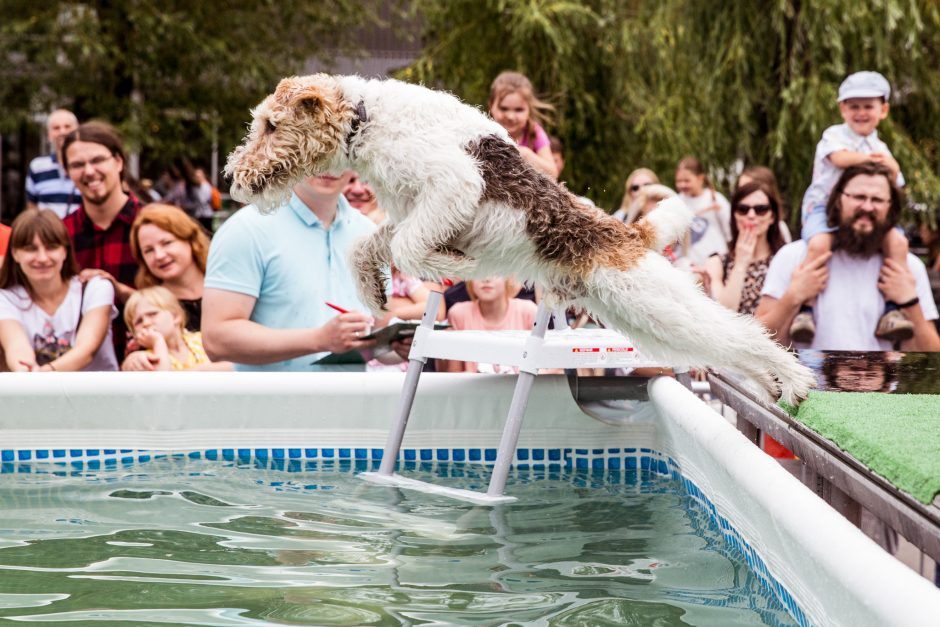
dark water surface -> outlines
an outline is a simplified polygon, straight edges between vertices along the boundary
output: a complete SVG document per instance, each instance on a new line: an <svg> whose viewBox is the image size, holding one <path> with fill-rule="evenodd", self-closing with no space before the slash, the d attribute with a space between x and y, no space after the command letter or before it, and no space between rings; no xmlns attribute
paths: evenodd
<svg viewBox="0 0 940 627"><path fill-rule="evenodd" d="M813 369L817 376L818 389L832 391L900 393L905 394L940 394L940 353L864 352L799 350L800 361Z"/></svg>

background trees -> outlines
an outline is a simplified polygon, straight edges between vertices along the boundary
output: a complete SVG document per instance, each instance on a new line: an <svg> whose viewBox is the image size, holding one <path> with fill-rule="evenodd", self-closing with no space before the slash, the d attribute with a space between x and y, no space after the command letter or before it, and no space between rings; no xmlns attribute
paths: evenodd
<svg viewBox="0 0 940 627"><path fill-rule="evenodd" d="M839 82L852 70L873 69L883 72L895 88L891 116L880 130L903 168L912 200L934 212L940 200L940 132L940 4L933 0L884 0L875 4L848 0L743 0L731 3L671 0L393 0L392 5L410 10L409 30L423 44L419 59L398 73L401 78L449 89L470 103L485 104L489 82L503 68L524 71L557 109L550 130L565 142L569 164L564 176L572 188L611 209L619 200L625 175L638 164L652 167L670 184L676 161L685 154L694 154L710 167L719 183L726 183L740 163L764 163L776 170L791 205L797 205L810 178L814 147L824 127L840 121L834 101ZM362 27L377 23L379 0L168 0L157 3L141 0L0 0L0 133L55 105L73 106L83 118L96 117L117 121L131 144L157 163L177 154L205 155L215 131L224 156L243 134L248 111L284 75L300 71L308 59L343 51L354 53L362 44Z"/></svg>
<svg viewBox="0 0 940 627"><path fill-rule="evenodd" d="M236 143L244 131L249 109L271 90L280 77L301 71L308 59L355 46L356 27L374 21L373 3L354 0L161 0L98 0L68 1L0 0L0 130L11 130L35 113L59 106L73 108L82 120L93 117L112 121L121 128L129 145L157 162L178 155L209 154L209 144L216 131L223 151Z"/></svg>
<svg viewBox="0 0 940 627"><path fill-rule="evenodd" d="M567 146L570 170L564 173L572 188L611 208L619 201L625 176L634 166L649 165L670 183L677 159L691 153L710 166L719 182L729 179L738 162L767 164L775 170L791 206L797 206L810 179L815 145L825 127L841 121L834 101L839 83L848 73L866 68L883 72L895 88L890 117L879 129L904 169L911 199L934 212L940 199L938 124L940 117L940 5L932 0L886 0L874 4L849 0L782 0L729 2L698 2L691 0L450 0L416 0L417 11L425 18L423 55L401 74L402 78L440 85L475 103L485 104L488 82L501 70L511 68L525 72L557 109L553 131Z"/></svg>

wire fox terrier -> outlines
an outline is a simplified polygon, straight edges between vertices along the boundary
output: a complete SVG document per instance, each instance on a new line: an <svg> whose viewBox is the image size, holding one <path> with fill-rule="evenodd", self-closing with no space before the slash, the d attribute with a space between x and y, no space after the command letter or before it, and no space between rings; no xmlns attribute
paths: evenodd
<svg viewBox="0 0 940 627"><path fill-rule="evenodd" d="M816 379L793 355L775 343L756 320L736 314L706 296L687 273L673 267L659 251L686 232L693 216L680 199L666 200L640 222L627 225L577 201L572 194L525 163L504 128L478 110L449 94L393 80L368 80L355 76L318 75L286 78L252 113L254 118L246 141L229 156L225 171L233 179L232 196L267 212L288 200L293 184L310 175L353 169L372 184L389 218L350 254L362 301L377 313L385 306L385 268L392 258L402 271L413 276L479 278L502 274L541 286L552 305L577 304L592 312L607 325L629 336L646 354L672 363L729 368L752 377L772 396L794 404L805 398Z"/></svg>

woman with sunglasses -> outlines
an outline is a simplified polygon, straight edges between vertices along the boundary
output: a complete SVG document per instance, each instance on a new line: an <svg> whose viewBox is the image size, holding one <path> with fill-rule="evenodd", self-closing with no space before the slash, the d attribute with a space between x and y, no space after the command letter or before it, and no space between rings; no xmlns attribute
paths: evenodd
<svg viewBox="0 0 940 627"><path fill-rule="evenodd" d="M612 216L620 220L628 223L634 220L627 219L630 215L630 208L635 202L640 192L647 186L658 184L659 180L654 171L644 167L633 170L627 177L624 188L624 195L621 202L620 208L615 211ZM634 214L633 218L635 221L636 217Z"/></svg>
<svg viewBox="0 0 940 627"><path fill-rule="evenodd" d="M780 206L776 195L766 182L754 180L738 188L732 198L733 216L731 223L731 236L728 253L712 255L706 262L705 268L710 280L712 297L723 305L739 313L753 314L760 299L760 294L771 258L784 244L779 227Z"/></svg>

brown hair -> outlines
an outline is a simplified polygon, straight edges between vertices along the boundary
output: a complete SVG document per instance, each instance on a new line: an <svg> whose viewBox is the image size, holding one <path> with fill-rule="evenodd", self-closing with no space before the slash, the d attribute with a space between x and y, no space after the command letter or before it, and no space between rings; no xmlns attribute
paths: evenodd
<svg viewBox="0 0 940 627"><path fill-rule="evenodd" d="M742 186L737 186L731 200L732 209L746 197L758 191L763 192L768 198L773 214L773 219L767 230L767 237L771 252L771 258L785 243L779 225L781 212L780 208L779 197L773 193L774 189L766 182L755 177L755 179ZM733 260L737 240L739 233L736 219L730 220L731 236L728 246L729 256Z"/></svg>
<svg viewBox="0 0 940 627"><path fill-rule="evenodd" d="M107 148L112 155L120 157L122 164L120 176L123 182L125 175L126 158L121 137L115 128L109 124L99 121L92 121L83 124L66 136L63 142L62 153L64 170L68 171L68 161L67 152L70 145L76 141L80 141L99 144Z"/></svg>
<svg viewBox="0 0 940 627"><path fill-rule="evenodd" d="M762 181L767 187L767 189L762 189L769 197L775 199L779 212L779 219L785 222L789 219L787 208L783 202L776 177L773 171L768 167L761 165L746 166L737 179L734 190L735 195L741 185L740 180L745 176L749 177L752 181Z"/></svg>
<svg viewBox="0 0 940 627"><path fill-rule="evenodd" d="M134 285L139 289L162 284L160 280L148 268L140 249L139 232L142 225L151 224L188 243L192 250L193 261L202 274L205 275L209 245L209 240L201 226L181 209L175 206L159 203L152 203L141 208L131 227L130 238L131 253L139 266Z"/></svg>
<svg viewBox="0 0 940 627"><path fill-rule="evenodd" d="M841 197L846 187L851 180L860 175L877 176L883 176L888 183L890 194L890 205L887 220L888 226L893 227L899 220L903 202L902 194L895 184L890 170L884 165L872 161L868 161L846 168L834 186L827 201L826 208L827 222L830 227L838 228L841 223Z"/></svg>
<svg viewBox="0 0 940 627"><path fill-rule="evenodd" d="M697 176L704 176L704 184L706 188L714 191L715 189L700 161L696 158L692 156L684 156L678 163L676 170L686 170Z"/></svg>
<svg viewBox="0 0 940 627"><path fill-rule="evenodd" d="M166 288L159 285L138 290L129 297L125 305L124 314L124 320L129 331L133 334L135 330L134 321L139 305L145 300L159 309L169 312L179 317L179 331L184 332L187 318L186 314L177 298Z"/></svg>
<svg viewBox="0 0 940 627"><path fill-rule="evenodd" d="M23 249L33 245L34 240L37 235L44 246L51 248L65 247L66 256L59 274L64 282L79 274L79 267L75 258L68 231L61 219L52 210L34 209L23 210L13 222L9 242L0 274L0 289L9 289L16 286L22 286L32 298L34 294L31 285L19 265L13 259L13 249Z"/></svg>
<svg viewBox="0 0 940 627"><path fill-rule="evenodd" d="M555 109L552 105L537 98L530 80L523 74L512 71L504 71L497 76L491 84L487 107L488 111L505 96L516 92L525 100L529 107L529 119L526 124L526 134L532 136L532 121L544 126L549 120L549 113Z"/></svg>

